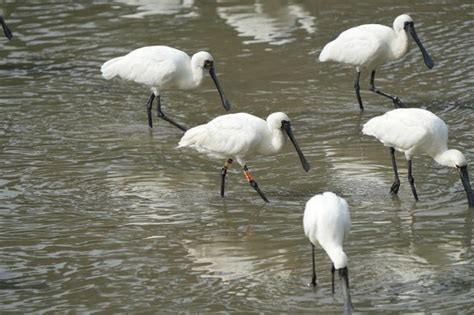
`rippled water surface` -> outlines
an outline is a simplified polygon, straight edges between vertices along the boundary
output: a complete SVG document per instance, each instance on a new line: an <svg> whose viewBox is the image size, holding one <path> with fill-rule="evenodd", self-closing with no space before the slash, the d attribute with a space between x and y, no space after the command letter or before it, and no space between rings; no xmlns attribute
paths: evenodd
<svg viewBox="0 0 474 315"><path fill-rule="evenodd" d="M414 202L406 177L406 164L402 155L397 154L402 184L398 197L391 198L388 192L393 179L388 150L374 139L360 134L365 121L392 108L391 102L366 90L369 77L364 73L362 84L366 111L360 114L353 90L353 68L315 61L322 47L344 29L369 22L390 25L400 13L411 13L420 37L437 65L428 71L416 46L400 61L390 63L377 72L377 85L401 97L409 106L427 108L441 117L450 127L450 146L462 150L470 161L474 161L474 41L473 4L469 1L426 1L419 5L409 1L296 1L171 1L118 1L114 2L0 1L0 10L15 35L11 41L0 37L0 311L39 312L75 310L92 312L225 311L341 312L343 303L339 288L331 295L329 258L319 249L316 254L319 287L307 288L311 275L310 246L302 231L303 204L315 193L331 190L348 199L352 218L352 232L344 247L349 258L352 297L355 309L362 312L474 312L473 210L469 208L456 171L439 166L427 157L416 157L413 166L420 202ZM246 182L237 164L229 172L226 199L219 197L219 174L222 162L175 149L182 132L157 118L153 130L147 128L145 106L149 91L140 85L102 79L99 68L103 62L138 47L158 44L176 47L190 53L205 49L213 53L220 81L233 106L232 112L248 112L261 117L280 110L290 115L296 136L313 169L305 174L290 144L275 157L255 157L247 162L271 203L266 205ZM198 125L224 113L211 79L195 90L162 92L164 111L188 126Z"/></svg>

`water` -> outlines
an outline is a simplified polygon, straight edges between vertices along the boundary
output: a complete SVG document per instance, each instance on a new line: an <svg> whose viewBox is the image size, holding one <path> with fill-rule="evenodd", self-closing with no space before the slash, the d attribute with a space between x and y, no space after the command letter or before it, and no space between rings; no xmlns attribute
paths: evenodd
<svg viewBox="0 0 474 315"><path fill-rule="evenodd" d="M331 190L348 199L353 223L351 235L346 243L354 308L362 312L474 312L474 276L472 245L473 217L456 171L439 166L427 157L416 157L413 168L420 201L415 204L406 177L406 164L402 155L398 155L402 185L397 199L387 194L393 179L388 150L360 132L363 122L392 108L390 102L367 91L368 73L361 80L366 111L360 114L353 90L353 70L345 66L315 61L323 45L345 28L369 22L391 25L395 16L408 11L415 20L417 32L437 65L428 71L416 46L402 61L391 63L378 71L377 85L414 107L428 108L449 123L451 147L462 150L470 161L474 160L473 101L473 3L458 1L400 2L366 1L349 4L343 1L228 1L207 2L165 1L69 2L2 1L1 11L15 34L12 41L1 38L0 63L0 258L0 298L2 311L33 312L63 311L152 312L191 311L342 312L341 289L331 294L329 258L319 249L317 255L318 288L306 288L311 276L310 246L303 234L302 217L305 202L315 193ZM158 44L173 46L190 53L205 49L214 54L218 75L234 112L243 111L263 117L274 111L286 111L291 118L295 134L313 169L306 175L290 145L275 157L256 157L247 163L271 203L266 205L248 185L236 164L229 173L226 199L219 198L219 172L223 162L175 150L182 132L155 118L155 129L148 130L144 105L149 92L138 85L101 79L99 68L103 62L138 47ZM194 91L171 91L162 93L164 111L187 126L198 125L224 113L210 78Z"/></svg>

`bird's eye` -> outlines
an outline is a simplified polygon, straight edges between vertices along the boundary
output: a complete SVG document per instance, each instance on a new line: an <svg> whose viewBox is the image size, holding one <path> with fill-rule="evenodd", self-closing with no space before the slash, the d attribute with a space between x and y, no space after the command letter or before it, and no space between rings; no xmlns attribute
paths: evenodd
<svg viewBox="0 0 474 315"><path fill-rule="evenodd" d="M205 68L209 68L212 64L212 61L210 60L205 60L204 62L204 66Z"/></svg>

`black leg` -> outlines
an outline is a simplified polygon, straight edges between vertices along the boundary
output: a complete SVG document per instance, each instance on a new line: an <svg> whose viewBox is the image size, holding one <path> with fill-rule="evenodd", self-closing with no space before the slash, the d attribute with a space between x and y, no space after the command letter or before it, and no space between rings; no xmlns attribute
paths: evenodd
<svg viewBox="0 0 474 315"><path fill-rule="evenodd" d="M308 285L313 287L317 285L316 282L316 278L315 261L315 247L311 242L312 252L312 279L310 284Z"/></svg>
<svg viewBox="0 0 474 315"><path fill-rule="evenodd" d="M162 112L161 107L160 95L158 95L157 98L157 116L170 123L176 127L182 130L182 131L186 131L187 129L188 128L184 127L168 117Z"/></svg>
<svg viewBox="0 0 474 315"><path fill-rule="evenodd" d="M269 202L269 201L265 196L264 194L259 188L256 181L254 180L252 175L248 169L246 165L244 165L244 174L246 178L249 183L257 192L265 202Z"/></svg>
<svg viewBox="0 0 474 315"><path fill-rule="evenodd" d="M335 291L334 279L335 269L334 264L332 263L331 271L332 277L332 292L334 295Z"/></svg>
<svg viewBox="0 0 474 315"><path fill-rule="evenodd" d="M361 73L360 72L358 68L356 71L356 76L354 86L356 92L356 96L360 107L360 110L363 111L364 109L362 101L360 94L360 87L359 82Z"/></svg>
<svg viewBox="0 0 474 315"><path fill-rule="evenodd" d="M369 88L371 91L391 99L393 101L395 109L396 108L405 107L405 106L397 96L394 96L384 92L376 88L375 85L374 81L375 79L375 70L373 70L371 74L371 76Z"/></svg>
<svg viewBox="0 0 474 315"><path fill-rule="evenodd" d="M391 187L390 192L393 196L393 194L397 194L399 189L400 183L397 167L395 157L395 150L392 146L390 149L390 151L393 169L394 170L395 180Z"/></svg>
<svg viewBox="0 0 474 315"><path fill-rule="evenodd" d="M222 166L221 175L221 197L224 198L225 184L225 177L228 169L231 165L233 161L232 159L228 159L225 163L223 167Z"/></svg>
<svg viewBox="0 0 474 315"><path fill-rule="evenodd" d="M418 198L416 190L414 183L414 179L412 175L412 160L408 160L408 179L410 183L413 195L416 201L418 201Z"/></svg>
<svg viewBox="0 0 474 315"><path fill-rule="evenodd" d="M151 113L153 100L155 99L155 95L156 94L152 93L148 100L146 105L147 109L148 121L150 129L151 128L153 128L152 118L152 114Z"/></svg>

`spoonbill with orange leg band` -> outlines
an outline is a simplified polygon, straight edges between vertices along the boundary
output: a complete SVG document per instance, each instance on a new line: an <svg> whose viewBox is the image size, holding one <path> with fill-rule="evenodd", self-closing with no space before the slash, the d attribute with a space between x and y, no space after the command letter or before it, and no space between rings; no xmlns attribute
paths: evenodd
<svg viewBox="0 0 474 315"><path fill-rule="evenodd" d="M156 98L157 102L157 115L183 131L188 129L170 118L161 111L160 91L173 88L182 89L192 89L198 87L202 82L204 75L204 70L208 70L210 75L214 82L218 91L221 101L226 111L230 110L230 103L225 96L215 73L214 59L210 53L203 51L196 53L190 58L187 54L180 50L165 46L149 46L136 49L126 55L109 60L102 65L101 70L103 77L108 80L117 76L146 86L150 88L152 92L146 105L148 117L149 127L153 127L151 112L154 99Z"/></svg>
<svg viewBox="0 0 474 315"><path fill-rule="evenodd" d="M397 194L399 189L400 184L395 157L395 150L404 153L408 163L408 177L415 200L419 200L414 183L414 179L412 173L412 158L416 155L426 154L433 158L437 163L446 166L456 168L459 172L462 183L466 192L469 207L474 207L474 196L471 187L468 172L468 167L466 158L460 151L453 149L448 150L447 144L448 138L448 127L444 121L434 114L427 110L415 108L405 108L388 111L383 115L372 118L363 126L362 132L367 135L374 136L386 146L390 147L390 153L395 176L395 180L390 190L391 194Z"/></svg>
<svg viewBox="0 0 474 315"><path fill-rule="evenodd" d="M434 63L422 44L416 33L413 20L408 14L403 14L394 19L393 28L378 24L366 24L351 28L343 32L334 40L325 45L319 56L320 62L333 61L356 66L356 76L354 84L357 99L361 110L364 110L363 103L360 94L359 79L360 81L361 68L371 71L371 76L369 89L373 92L391 99L396 107L405 107L399 98L384 92L375 87L375 76L376 68L384 64L389 61L397 60L403 57L408 51L408 33L410 34L418 46L423 56L424 62L429 69L433 68Z"/></svg>
<svg viewBox="0 0 474 315"><path fill-rule="evenodd" d="M268 202L268 200L258 186L246 164L247 157L259 154L266 155L274 154L280 151L288 138L293 144L299 157L305 171L309 171L310 166L295 139L292 130L289 117L285 113L279 112L270 114L267 118L266 121L258 117L245 113L228 114L217 117L206 124L189 129L180 140L178 148L188 147L192 148L213 158L228 159L221 170L221 197L224 197L225 183L225 178L227 171L234 159L243 167L245 177L251 186L254 188L264 201Z"/></svg>
<svg viewBox="0 0 474 315"><path fill-rule="evenodd" d="M350 232L351 222L350 215L347 202L342 198L331 192L326 192L313 196L306 204L303 220L304 232L310 241L312 250L312 278L310 286L316 286L315 253L315 245L318 244L325 250L332 262L331 270L332 276L332 292L334 293L334 274L337 269L340 278L344 299L344 311L351 312L353 308L349 290L349 281L347 257L343 249L343 242Z"/></svg>

